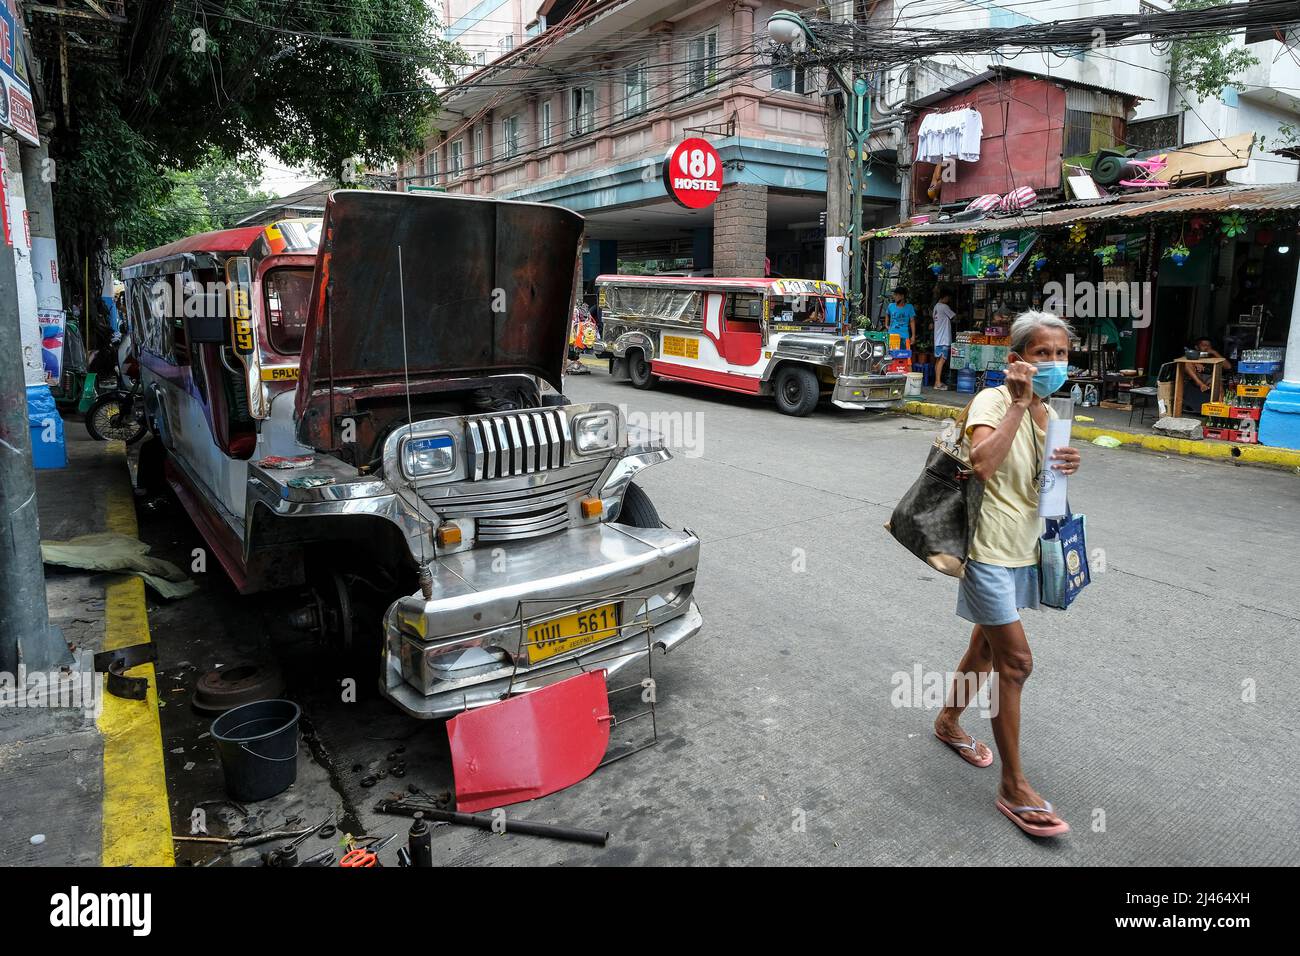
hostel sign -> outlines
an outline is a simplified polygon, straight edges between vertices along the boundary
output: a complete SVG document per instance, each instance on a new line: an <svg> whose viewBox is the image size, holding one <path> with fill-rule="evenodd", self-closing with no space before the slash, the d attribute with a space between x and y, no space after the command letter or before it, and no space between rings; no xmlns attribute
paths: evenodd
<svg viewBox="0 0 1300 956"><path fill-rule="evenodd" d="M39 145L39 139L34 108L31 98L27 67L26 42L22 21L14 0L0 0L0 127L11 130L20 138L32 145Z"/></svg>
<svg viewBox="0 0 1300 956"><path fill-rule="evenodd" d="M701 209L710 205L719 197L723 176L722 160L716 149L703 138L688 138L669 150L663 165L663 181L668 194L680 205L692 209Z"/></svg>

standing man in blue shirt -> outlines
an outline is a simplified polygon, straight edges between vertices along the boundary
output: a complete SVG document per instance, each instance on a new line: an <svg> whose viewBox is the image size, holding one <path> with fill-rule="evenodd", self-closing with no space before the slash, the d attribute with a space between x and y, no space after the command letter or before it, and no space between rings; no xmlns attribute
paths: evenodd
<svg viewBox="0 0 1300 956"><path fill-rule="evenodd" d="M890 335L898 335L900 342L899 349L910 349L910 341L915 338L916 311L913 305L907 302L907 289L899 285L893 292L894 301L887 306L887 312L889 320L888 331Z"/></svg>

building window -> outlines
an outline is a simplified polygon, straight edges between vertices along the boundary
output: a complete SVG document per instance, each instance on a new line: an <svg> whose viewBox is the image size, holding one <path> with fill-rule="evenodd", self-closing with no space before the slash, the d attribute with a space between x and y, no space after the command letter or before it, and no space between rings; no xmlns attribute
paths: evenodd
<svg viewBox="0 0 1300 956"><path fill-rule="evenodd" d="M594 126L594 108L595 100L593 91L589 88L573 88L571 92L569 125L571 136L579 136L590 132Z"/></svg>
<svg viewBox="0 0 1300 956"><path fill-rule="evenodd" d="M551 146L552 114L552 102L549 99L541 104L540 119L540 143L543 148L547 148Z"/></svg>
<svg viewBox="0 0 1300 956"><path fill-rule="evenodd" d="M805 67L788 64L782 65L774 62L771 72L771 86L774 91L785 91L802 95L808 92L806 71Z"/></svg>
<svg viewBox="0 0 1300 956"><path fill-rule="evenodd" d="M647 106L647 91L644 64L640 63L625 70L624 79L624 116L633 116L643 112Z"/></svg>
<svg viewBox="0 0 1300 956"><path fill-rule="evenodd" d="M485 140L484 131L484 127L480 126L474 129L473 134L473 163L475 167L482 167L484 160L484 146Z"/></svg>
<svg viewBox="0 0 1300 956"><path fill-rule="evenodd" d="M464 170L463 149L464 143L463 139L459 139L450 143L450 164L452 176L458 177L463 174Z"/></svg>
<svg viewBox="0 0 1300 956"><path fill-rule="evenodd" d="M713 30L690 40L688 44L688 88L690 92L697 92L718 82L717 67L717 31Z"/></svg>
<svg viewBox="0 0 1300 956"><path fill-rule="evenodd" d="M518 155L520 147L519 138L519 118L517 114L505 118L502 122L502 150L505 158L512 158Z"/></svg>
<svg viewBox="0 0 1300 956"><path fill-rule="evenodd" d="M436 178L437 170L437 148L431 150L426 155L424 159L424 167L425 185L433 185Z"/></svg>
<svg viewBox="0 0 1300 956"><path fill-rule="evenodd" d="M513 33L507 33L498 40L498 49L503 54L510 52L514 49L515 41Z"/></svg>
<svg viewBox="0 0 1300 956"><path fill-rule="evenodd" d="M486 66L487 62L487 56L486 51L481 51L476 54L475 60L475 64L480 67Z"/></svg>
<svg viewBox="0 0 1300 956"><path fill-rule="evenodd" d="M540 16L535 20L531 21L525 28L525 36L530 38L542 34L546 29L547 25L545 16Z"/></svg>

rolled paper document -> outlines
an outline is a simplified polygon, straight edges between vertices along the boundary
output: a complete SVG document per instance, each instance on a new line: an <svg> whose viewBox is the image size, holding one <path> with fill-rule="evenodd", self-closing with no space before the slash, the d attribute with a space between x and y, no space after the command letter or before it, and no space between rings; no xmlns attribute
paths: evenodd
<svg viewBox="0 0 1300 956"><path fill-rule="evenodd" d="M1040 476L1038 515L1042 517L1058 518L1068 514L1067 495L1067 477L1053 467L1052 455L1055 450L1070 445L1072 421L1069 417L1049 419L1047 423L1043 469Z"/></svg>

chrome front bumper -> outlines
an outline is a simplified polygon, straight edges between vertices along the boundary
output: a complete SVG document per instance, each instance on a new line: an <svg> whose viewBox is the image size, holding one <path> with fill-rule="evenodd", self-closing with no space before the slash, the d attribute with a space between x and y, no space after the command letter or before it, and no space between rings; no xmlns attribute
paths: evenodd
<svg viewBox="0 0 1300 956"><path fill-rule="evenodd" d="M692 533L601 523L530 541L451 554L435 562L433 595L427 602L419 593L395 601L386 614L381 693L409 715L425 718L443 717L500 700L508 694L532 690L587 670L601 668L613 673L644 657L651 649L670 650L699 631L703 620L692 598L700 542ZM618 636L529 665L527 630L530 625L613 602L621 603L621 629Z"/></svg>
<svg viewBox="0 0 1300 956"><path fill-rule="evenodd" d="M906 375L843 375L837 379L832 394L832 401L836 406L849 409L888 409L894 407L903 398L906 381Z"/></svg>

